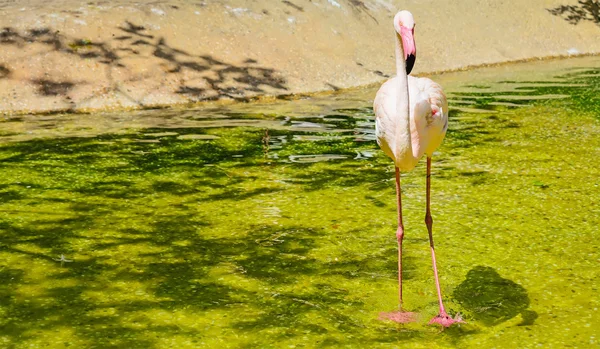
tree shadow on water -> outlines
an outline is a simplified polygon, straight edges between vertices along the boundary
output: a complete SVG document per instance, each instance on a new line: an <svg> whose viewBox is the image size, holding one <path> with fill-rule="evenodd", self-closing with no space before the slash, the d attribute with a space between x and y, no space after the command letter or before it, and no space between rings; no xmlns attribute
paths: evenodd
<svg viewBox="0 0 600 349"><path fill-rule="evenodd" d="M526 289L513 281L502 277L497 271L490 267L480 266L476 266L467 273L467 278L454 291L453 296L466 310L470 312L474 319L481 322L486 326L493 326L511 319L520 314L522 318L521 326L532 325L538 316L536 312L532 310L528 310L530 304L530 300Z"/></svg>
<svg viewBox="0 0 600 349"><path fill-rule="evenodd" d="M218 140L180 140L173 136L165 136L152 143L141 143L134 140L159 138L148 134L165 130L143 129L127 134L110 134L89 138L38 139L4 144L1 148L0 174L25 173L17 179L6 175L0 187L0 251L15 259L7 263L12 269L0 267L0 281L6 281L0 292L7 319L0 335L12 344L27 341L46 343L53 339L36 332L68 328L72 330L71 339L102 347L165 348L163 339L184 338L193 342L220 331L253 338L265 345L295 338L320 337L319 346L371 345L375 342L392 343L427 336L424 331L398 331L395 327L384 325L374 331L370 326L371 314L363 295L384 279L395 284L396 252L393 243L374 250L350 248L338 254L343 247L333 246L339 259L327 258L326 250L332 230L305 218L283 225L261 221L227 225L213 217L235 205L245 208L239 215L261 215L262 204L250 205L249 201L257 199L267 203L271 194L281 195L281 184L273 186L262 177L265 170L294 169L284 176L285 187L296 186L306 193L333 186L357 188L368 182L392 189L388 162L363 160L358 170L350 161L307 164L275 163L265 167L262 130L249 129L234 134L237 141L234 148L226 135ZM339 142L313 148L310 142L296 148L294 152L317 154L337 151L355 155L355 144ZM30 274L19 261L35 262L44 273ZM193 319L189 322L166 321L161 317L171 313ZM407 257L405 277L409 280L418 263ZM202 134L202 129L171 128L179 134ZM343 231L348 239L358 239L364 231ZM63 254L73 262L61 263L56 257ZM38 290L37 294L22 294L32 287ZM211 321L211 328L200 327L203 321ZM37 204L37 211L30 213L32 201ZM358 290L352 286L360 283L367 286Z"/></svg>

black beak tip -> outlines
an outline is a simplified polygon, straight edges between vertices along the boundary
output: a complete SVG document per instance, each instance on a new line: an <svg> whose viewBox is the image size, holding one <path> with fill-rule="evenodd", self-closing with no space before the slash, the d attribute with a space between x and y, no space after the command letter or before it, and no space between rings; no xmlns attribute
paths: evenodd
<svg viewBox="0 0 600 349"><path fill-rule="evenodd" d="M416 60L416 56L412 54L409 54L406 60L406 70L407 76L411 72L414 66Z"/></svg>

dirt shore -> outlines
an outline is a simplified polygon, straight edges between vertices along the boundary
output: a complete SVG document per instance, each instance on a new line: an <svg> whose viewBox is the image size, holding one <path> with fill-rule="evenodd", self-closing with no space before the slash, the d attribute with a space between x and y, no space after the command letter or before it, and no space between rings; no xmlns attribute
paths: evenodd
<svg viewBox="0 0 600 349"><path fill-rule="evenodd" d="M344 88L376 82L394 74L392 17L399 8L410 9L415 16L418 57L415 73L460 69L469 66L545 57L600 53L600 2L596 0L460 0L449 2L430 0L389 1L385 0L228 0L89 1L85 3L72 0L43 1L39 0L0 0L0 113L5 114L147 107L219 99L242 99L254 96L292 94Z"/></svg>

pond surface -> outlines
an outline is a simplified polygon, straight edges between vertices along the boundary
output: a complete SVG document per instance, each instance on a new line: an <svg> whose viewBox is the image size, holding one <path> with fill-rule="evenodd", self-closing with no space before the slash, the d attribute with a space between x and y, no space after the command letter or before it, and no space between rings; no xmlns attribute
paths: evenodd
<svg viewBox="0 0 600 349"><path fill-rule="evenodd" d="M444 331L425 323L438 312L424 219L425 197L424 163L403 176L405 226L405 307L420 314L419 322L407 326L377 320L379 312L397 308L394 175L392 162L376 147L371 103L377 88L354 90L300 99L236 105L213 104L198 108L85 115L22 116L3 119L0 142L0 346L16 348L351 348L532 348L597 347L600 342L600 241L597 234L600 221L600 57L518 64L434 76L446 87L452 108L448 136L433 160L432 205L438 260L446 306L451 314L460 313L467 323Z"/></svg>

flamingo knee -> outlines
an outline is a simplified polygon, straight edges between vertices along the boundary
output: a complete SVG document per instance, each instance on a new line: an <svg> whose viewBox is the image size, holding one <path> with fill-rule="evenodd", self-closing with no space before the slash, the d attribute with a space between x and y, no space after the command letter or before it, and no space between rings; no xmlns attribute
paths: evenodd
<svg viewBox="0 0 600 349"><path fill-rule="evenodd" d="M433 221L431 214L431 213L427 212L425 218L425 223L429 231L430 230L432 229Z"/></svg>
<svg viewBox="0 0 600 349"><path fill-rule="evenodd" d="M399 244L401 244L403 240L404 236L404 228L402 226L398 226L396 233L396 237Z"/></svg>

